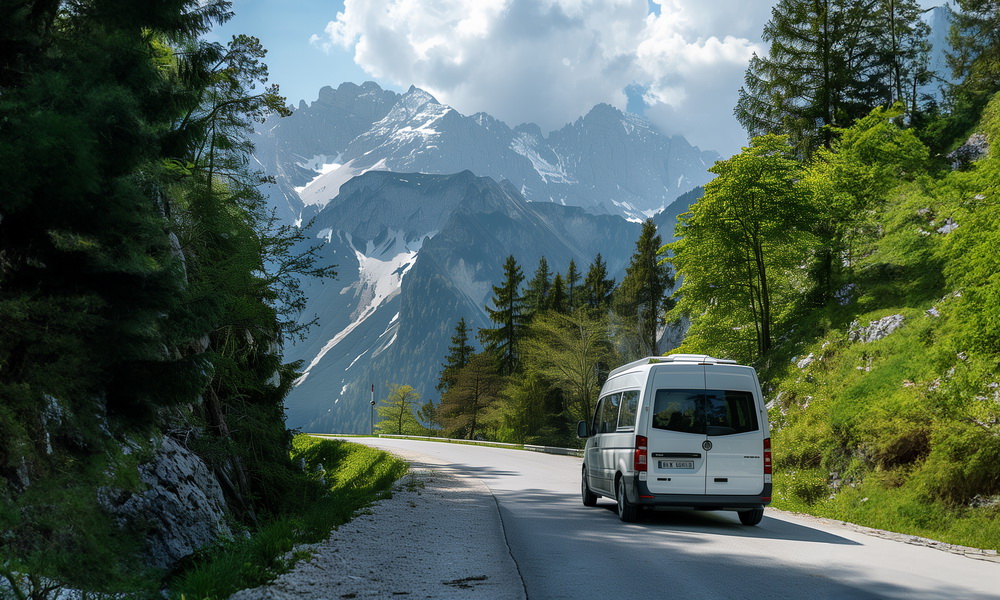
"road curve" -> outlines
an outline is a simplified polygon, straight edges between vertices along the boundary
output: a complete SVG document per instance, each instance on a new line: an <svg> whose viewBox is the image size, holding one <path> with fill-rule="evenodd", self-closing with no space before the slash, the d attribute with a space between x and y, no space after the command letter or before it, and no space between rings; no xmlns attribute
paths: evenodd
<svg viewBox="0 0 1000 600"><path fill-rule="evenodd" d="M734 512L657 512L641 523L625 524L618 520L612 501L603 498L595 509L582 506L579 496L581 459L514 450L411 440L360 438L350 440L392 451L421 466L475 479L487 486L496 500L506 540L530 600L632 597L643 598L803 598L1000 599L1000 564L963 557L934 549L871 536L841 524L767 510L760 526L743 527Z"/></svg>

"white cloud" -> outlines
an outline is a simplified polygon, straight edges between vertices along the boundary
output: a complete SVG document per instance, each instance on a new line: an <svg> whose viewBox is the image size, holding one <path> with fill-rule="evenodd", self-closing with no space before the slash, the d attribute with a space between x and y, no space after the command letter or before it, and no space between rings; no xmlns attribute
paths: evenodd
<svg viewBox="0 0 1000 600"><path fill-rule="evenodd" d="M651 12L646 0L345 0L344 8L311 43L327 50L353 49L355 62L372 76L402 86L417 85L466 114L485 111L509 123L536 122L545 130L557 129L602 101L625 109L627 85L639 84L649 105L646 115L668 132L683 134L694 144L728 153L737 151L746 137L731 114L746 65L753 51L761 49L756 41L775 0L654 0L660 13Z"/></svg>

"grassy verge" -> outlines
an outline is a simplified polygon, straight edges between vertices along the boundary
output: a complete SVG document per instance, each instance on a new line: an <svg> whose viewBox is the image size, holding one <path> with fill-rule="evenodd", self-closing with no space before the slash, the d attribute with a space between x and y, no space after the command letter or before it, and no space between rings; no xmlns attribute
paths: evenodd
<svg viewBox="0 0 1000 600"><path fill-rule="evenodd" d="M298 560L308 557L308 552L290 553L295 545L319 542L327 537L332 529L350 520L358 510L390 494L392 484L407 472L407 464L382 451L364 446L336 440L324 440L301 434L293 441L293 461L304 461L310 477L323 484L327 491L318 498L304 498L298 513L275 516L265 521L247 538L236 539L198 553L184 563L183 570L172 577L169 584L171 597L176 599L201 600L226 598L236 591L264 584L290 569Z"/></svg>

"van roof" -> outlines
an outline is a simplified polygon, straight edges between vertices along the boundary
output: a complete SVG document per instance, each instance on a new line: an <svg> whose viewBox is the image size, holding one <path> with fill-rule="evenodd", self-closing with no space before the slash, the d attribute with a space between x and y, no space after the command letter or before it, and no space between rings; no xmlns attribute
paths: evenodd
<svg viewBox="0 0 1000 600"><path fill-rule="evenodd" d="M637 367L654 364L675 363L718 364L737 364L736 360L726 359L720 359L706 355L690 354L673 354L666 356L650 356L624 365L612 370L609 374L609 378Z"/></svg>

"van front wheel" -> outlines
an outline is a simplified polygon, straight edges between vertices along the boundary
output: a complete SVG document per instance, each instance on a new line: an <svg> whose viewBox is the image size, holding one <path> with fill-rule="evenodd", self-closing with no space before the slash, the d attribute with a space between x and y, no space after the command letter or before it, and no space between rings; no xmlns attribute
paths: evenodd
<svg viewBox="0 0 1000 600"><path fill-rule="evenodd" d="M587 474L585 466L582 471L582 479L581 488L583 505L590 507L596 506L598 497L590 489L587 480Z"/></svg>
<svg viewBox="0 0 1000 600"><path fill-rule="evenodd" d="M617 505L619 518L624 522L633 522L637 521L638 515L638 511L637 506L633 504L628 500L626 492L626 485L624 477L619 477L617 488Z"/></svg>
<svg viewBox="0 0 1000 600"><path fill-rule="evenodd" d="M738 512L739 518L742 524L748 526L754 526L760 523L762 519L764 510L763 508L759 508L746 511L742 511Z"/></svg>

